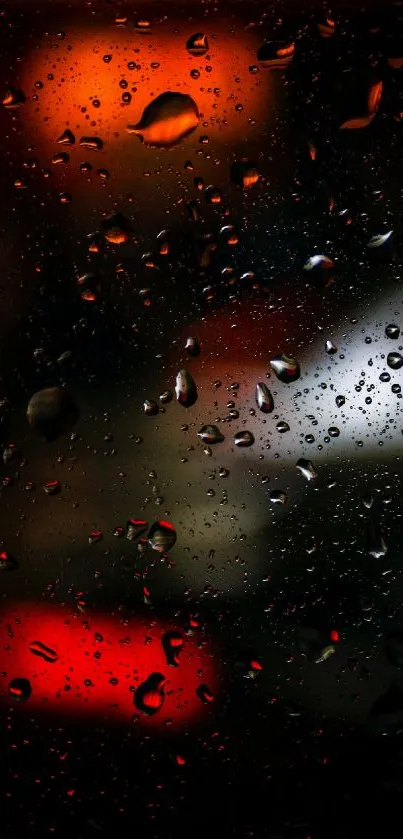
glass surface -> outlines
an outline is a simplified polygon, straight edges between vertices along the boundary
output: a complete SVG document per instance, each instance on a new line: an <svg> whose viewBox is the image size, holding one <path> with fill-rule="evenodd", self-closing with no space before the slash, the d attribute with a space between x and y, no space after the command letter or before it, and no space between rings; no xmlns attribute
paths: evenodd
<svg viewBox="0 0 403 839"><path fill-rule="evenodd" d="M297 839L369 836L379 818L382 836L402 793L403 635L401 556L402 187L403 5L322 7L308 4L40 2L1 5L1 206L0 409L2 452L0 559L0 709L2 753L2 837L211 835Z"/></svg>

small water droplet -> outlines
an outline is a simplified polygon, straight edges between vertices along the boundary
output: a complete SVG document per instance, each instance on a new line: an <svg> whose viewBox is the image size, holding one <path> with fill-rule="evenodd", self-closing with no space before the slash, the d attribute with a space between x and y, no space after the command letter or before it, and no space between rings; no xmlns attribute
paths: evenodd
<svg viewBox="0 0 403 839"><path fill-rule="evenodd" d="M237 447L249 447L253 445L255 441L254 435L249 431L239 431L234 436L234 442Z"/></svg>
<svg viewBox="0 0 403 839"><path fill-rule="evenodd" d="M270 362L270 366L280 381L284 383L291 383L299 379L300 375L300 368L299 364L295 358L289 357L283 354L273 358Z"/></svg>
<svg viewBox="0 0 403 839"><path fill-rule="evenodd" d="M301 473L308 481L312 481L316 479L318 475L313 465L312 461L304 458L300 458L296 463L296 467Z"/></svg>
<svg viewBox="0 0 403 839"><path fill-rule="evenodd" d="M274 401L271 393L265 383L260 382L256 385L255 396L255 400L258 407L261 412L265 413L271 413L274 409Z"/></svg>
<svg viewBox="0 0 403 839"><path fill-rule="evenodd" d="M224 437L216 425L204 425L198 433L198 435L204 443L210 445L222 442L224 441Z"/></svg>
<svg viewBox="0 0 403 839"><path fill-rule="evenodd" d="M194 405L198 397L196 384L189 372L183 369L177 373L176 380L175 389L177 401L184 407L188 408Z"/></svg>
<svg viewBox="0 0 403 839"><path fill-rule="evenodd" d="M175 545L177 538L176 530L170 522L162 520L159 520L151 526L148 536L149 543L153 550L159 551L160 553L164 553L170 550Z"/></svg>

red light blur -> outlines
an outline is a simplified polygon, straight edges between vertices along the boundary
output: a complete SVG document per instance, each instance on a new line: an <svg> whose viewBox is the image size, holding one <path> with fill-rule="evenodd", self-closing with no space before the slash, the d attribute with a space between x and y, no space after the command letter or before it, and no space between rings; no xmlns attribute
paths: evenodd
<svg viewBox="0 0 403 839"><path fill-rule="evenodd" d="M2 612L0 634L0 703L5 704L16 704L8 690L9 681L22 676L31 682L32 694L26 704L29 712L41 710L77 718L88 716L113 722L129 723L137 712L133 702L135 689L155 671L164 675L165 701L160 711L152 717L140 714L140 722L148 727L164 725L183 725L206 714L206 708L196 693L196 689L206 681L214 692L218 681L211 646L203 640L203 645L199 648L200 638L184 636L179 668L168 666L160 638L167 632L182 629L181 625L174 625L154 619L146 622L135 618L127 622L98 613L86 616L75 614L68 607L22 603ZM33 654L29 647L37 641L57 652L58 658L52 662Z"/></svg>

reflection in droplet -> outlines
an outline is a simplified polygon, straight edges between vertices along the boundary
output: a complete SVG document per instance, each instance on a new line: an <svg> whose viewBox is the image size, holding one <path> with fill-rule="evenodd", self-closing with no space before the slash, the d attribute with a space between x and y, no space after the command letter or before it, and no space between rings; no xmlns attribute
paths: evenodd
<svg viewBox="0 0 403 839"><path fill-rule="evenodd" d="M389 231L384 234L374 235L370 240L367 245L368 248L373 249L377 249L381 247L389 241L394 231Z"/></svg>
<svg viewBox="0 0 403 839"><path fill-rule="evenodd" d="M176 631L172 631L164 634L161 639L168 666L177 667L179 664L179 656L183 648L183 638L180 632Z"/></svg>
<svg viewBox="0 0 403 839"><path fill-rule="evenodd" d="M159 408L156 402L152 400L146 399L143 404L144 412L146 415L151 416L155 416L159 414Z"/></svg>
<svg viewBox="0 0 403 839"><path fill-rule="evenodd" d="M132 518L127 521L126 526L126 538L130 541L135 541L147 530L148 526L148 521L137 519Z"/></svg>
<svg viewBox="0 0 403 839"><path fill-rule="evenodd" d="M66 129L60 136L57 140L57 143L61 145L65 145L70 146L74 144L75 142L75 137L72 131L68 129Z"/></svg>
<svg viewBox="0 0 403 839"><path fill-rule="evenodd" d="M210 445L222 442L224 439L224 437L216 425L204 425L198 433L198 435L204 443Z"/></svg>
<svg viewBox="0 0 403 839"><path fill-rule="evenodd" d="M275 357L270 360L270 366L280 381L284 383L292 383L299 379L300 375L300 367L298 362L295 358L289 357L284 354Z"/></svg>
<svg viewBox="0 0 403 839"><path fill-rule="evenodd" d="M136 689L134 696L134 703L136 708L140 711L150 716L158 712L161 708L165 699L165 695L163 687L166 678L160 673L153 673Z"/></svg>
<svg viewBox="0 0 403 839"><path fill-rule="evenodd" d="M255 441L254 435L250 431L243 431L237 432L234 436L234 442L236 446L240 448L243 447L249 447L253 445Z"/></svg>
<svg viewBox="0 0 403 839"><path fill-rule="evenodd" d="M264 413L271 413L274 409L274 401L271 393L265 383L259 382L256 386L255 395L255 399L258 409Z"/></svg>
<svg viewBox="0 0 403 839"><path fill-rule="evenodd" d="M200 354L200 346L196 338L192 337L188 337L186 341L185 349L191 357L198 357Z"/></svg>
<svg viewBox="0 0 403 839"><path fill-rule="evenodd" d="M296 463L296 467L307 480L311 481L315 480L318 476L313 464L310 460L304 458L300 458Z"/></svg>
<svg viewBox="0 0 403 839"><path fill-rule="evenodd" d="M353 77L351 70L346 76L344 81L347 86L350 82L349 99L349 106L350 114L348 118L343 121L340 127L342 129L361 129L367 127L373 120L378 110L382 96L383 84L381 80L370 80L367 71Z"/></svg>
<svg viewBox="0 0 403 839"><path fill-rule="evenodd" d="M18 678L18 677L11 680L8 686L9 694L15 699L20 701L24 701L29 699L32 693L32 689L31 684L29 680L25 678Z"/></svg>
<svg viewBox="0 0 403 839"><path fill-rule="evenodd" d="M396 352L390 352L387 356L387 363L390 368L394 370L399 370L403 365L403 357L400 353Z"/></svg>
<svg viewBox="0 0 403 839"><path fill-rule="evenodd" d="M207 36L203 33L196 33L189 37L186 44L186 48L191 55L195 57L200 57L206 54L209 48Z"/></svg>
<svg viewBox="0 0 403 839"><path fill-rule="evenodd" d="M234 162L231 167L231 179L234 184L243 188L246 189L256 184L259 179L259 173L257 164L245 158L243 158Z"/></svg>
<svg viewBox="0 0 403 839"><path fill-rule="evenodd" d="M130 225L128 221L122 213L118 212L118 213L113 214L102 220L102 227L105 240L110 243L117 245L126 243L129 239Z"/></svg>
<svg viewBox="0 0 403 839"><path fill-rule="evenodd" d="M57 652L53 649L45 645L39 641L32 641L29 645L29 651L34 655L43 658L46 662L51 663L55 663L59 657Z"/></svg>
<svg viewBox="0 0 403 839"><path fill-rule="evenodd" d="M194 405L197 400L197 387L192 377L188 371L183 369L178 372L176 379L175 389L177 401L184 407L188 408Z"/></svg>
<svg viewBox="0 0 403 839"><path fill-rule="evenodd" d="M330 340L327 340L325 345L325 349L327 353L327 354L332 355L336 354L338 350L337 346Z"/></svg>
<svg viewBox="0 0 403 839"><path fill-rule="evenodd" d="M197 106L193 99L187 94L168 91L155 98L145 109L140 120L137 124L128 124L127 132L136 134L147 145L158 147L171 147L179 142L197 128L199 123L199 114Z"/></svg>
<svg viewBox="0 0 403 839"><path fill-rule="evenodd" d="M200 684L196 690L196 694L201 701L205 704L211 704L214 700L214 696L206 684Z"/></svg>
<svg viewBox="0 0 403 839"><path fill-rule="evenodd" d="M3 98L2 103L5 108L9 110L18 109L25 101L25 96L22 90L10 87Z"/></svg>
<svg viewBox="0 0 403 839"><path fill-rule="evenodd" d="M6 551L0 551L0 572L7 571L15 570L19 567L16 559Z"/></svg>
<svg viewBox="0 0 403 839"><path fill-rule="evenodd" d="M283 70L291 63L295 50L295 45L294 41L284 42L271 41L263 44L257 51L257 58L262 68L268 69Z"/></svg>
<svg viewBox="0 0 403 839"><path fill-rule="evenodd" d="M314 283L314 285L327 287L334 282L334 263L331 258L322 254L311 256L304 266L304 271L308 276L310 281Z"/></svg>
<svg viewBox="0 0 403 839"><path fill-rule="evenodd" d="M395 340L399 338L400 334L400 327L394 324L390 324L386 326L385 331L385 335L390 339Z"/></svg>
<svg viewBox="0 0 403 839"><path fill-rule="evenodd" d="M170 522L162 520L159 520L151 526L148 536L148 540L151 547L155 550L164 553L170 550L175 545L177 538L176 530Z"/></svg>
<svg viewBox="0 0 403 839"><path fill-rule="evenodd" d="M270 501L274 504L283 505L287 502L288 498L287 493L282 490L272 490L269 495Z"/></svg>
<svg viewBox="0 0 403 839"><path fill-rule="evenodd" d="M80 144L79 142L80 147L98 151L102 150L103 146L103 142L101 138L95 136L91 137L85 136L80 139Z"/></svg>

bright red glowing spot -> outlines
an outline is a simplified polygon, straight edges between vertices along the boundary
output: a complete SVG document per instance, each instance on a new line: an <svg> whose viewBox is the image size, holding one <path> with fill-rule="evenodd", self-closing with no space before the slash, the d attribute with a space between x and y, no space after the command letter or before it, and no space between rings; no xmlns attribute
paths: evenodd
<svg viewBox="0 0 403 839"><path fill-rule="evenodd" d="M332 630L330 634L330 640L333 642L339 642L340 640L340 635L338 631L336 630Z"/></svg>
<svg viewBox="0 0 403 839"><path fill-rule="evenodd" d="M262 671L263 669L263 667L259 661L255 660L251 660L250 665L252 670L258 671Z"/></svg>
<svg viewBox="0 0 403 839"><path fill-rule="evenodd" d="M205 679L215 690L217 681L212 651L208 644L199 649L199 639L185 636L179 666L173 667L168 666L162 639L167 632L176 632L180 629L166 623L136 619L124 621L98 613L87 615L73 614L68 607L23 603L2 612L0 622L0 702L9 704L11 700L9 685L13 679L28 679L33 692L25 705L25 709L67 714L74 717L88 716L129 723L135 714L146 725L183 724L204 714L204 707L197 692ZM147 695L147 706L159 709L153 716L138 712L134 704L135 691L154 673L163 674L163 704L160 689L151 690ZM42 653L33 655L33 651Z"/></svg>

